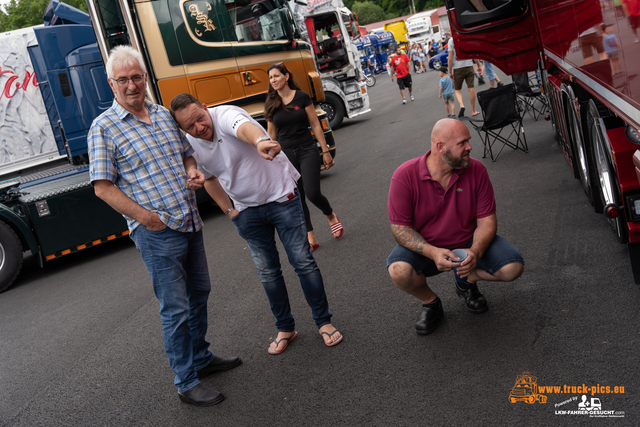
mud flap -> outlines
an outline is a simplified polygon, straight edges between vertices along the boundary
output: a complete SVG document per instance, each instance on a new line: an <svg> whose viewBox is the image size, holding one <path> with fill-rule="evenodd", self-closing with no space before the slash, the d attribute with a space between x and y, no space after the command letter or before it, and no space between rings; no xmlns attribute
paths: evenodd
<svg viewBox="0 0 640 427"><path fill-rule="evenodd" d="M640 285L640 242L638 243L628 243L628 247L630 258L633 275L635 284Z"/></svg>

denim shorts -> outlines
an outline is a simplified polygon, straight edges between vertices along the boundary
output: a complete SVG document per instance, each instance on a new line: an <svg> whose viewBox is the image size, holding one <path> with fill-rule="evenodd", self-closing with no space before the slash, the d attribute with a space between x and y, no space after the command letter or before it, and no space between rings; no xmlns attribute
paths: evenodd
<svg viewBox="0 0 640 427"><path fill-rule="evenodd" d="M477 264L477 268L486 272L492 275L506 265L517 262L524 265L524 260L519 250L506 240L497 235L496 236ZM427 257L418 254L400 245L396 245L387 259L387 270L391 264L398 262L405 262L411 265L418 274L423 274L427 277L431 277L443 273L437 267L434 261ZM473 244L471 239L465 248L469 248Z"/></svg>

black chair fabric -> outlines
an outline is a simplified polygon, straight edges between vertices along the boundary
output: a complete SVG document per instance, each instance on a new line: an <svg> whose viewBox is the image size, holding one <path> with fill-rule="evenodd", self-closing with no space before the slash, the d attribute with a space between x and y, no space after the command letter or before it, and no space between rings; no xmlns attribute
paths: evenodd
<svg viewBox="0 0 640 427"><path fill-rule="evenodd" d="M535 120L536 120L549 109L549 105L546 97L545 97L539 84L531 85L531 81L527 72L522 74L517 74L512 76L512 80L516 86L518 99L518 104L523 114L525 112L530 115Z"/></svg>
<svg viewBox="0 0 640 427"><path fill-rule="evenodd" d="M514 83L490 89L478 93L478 102L482 110L483 120L464 117L459 119L469 121L479 135L484 145L483 157L489 154L492 161L496 160L505 146L528 153L528 148L522 124L522 117L518 111L517 103L516 87ZM493 146L500 141L503 145L494 157ZM506 130L510 132L508 136L502 133ZM515 136L515 141L510 140Z"/></svg>

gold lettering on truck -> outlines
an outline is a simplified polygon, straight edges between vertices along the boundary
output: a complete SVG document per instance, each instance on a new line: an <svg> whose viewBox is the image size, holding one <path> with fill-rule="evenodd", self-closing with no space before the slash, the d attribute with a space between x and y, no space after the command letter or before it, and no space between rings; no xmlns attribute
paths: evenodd
<svg viewBox="0 0 640 427"><path fill-rule="evenodd" d="M189 5L189 11L191 12L191 16L196 18L197 25L202 25L206 29L203 31L212 31L216 29L216 28L211 19L205 13L201 12L197 4ZM195 33L198 37L202 37L203 33L199 31L197 27L193 29ZM206 4L208 12L212 9L210 4Z"/></svg>

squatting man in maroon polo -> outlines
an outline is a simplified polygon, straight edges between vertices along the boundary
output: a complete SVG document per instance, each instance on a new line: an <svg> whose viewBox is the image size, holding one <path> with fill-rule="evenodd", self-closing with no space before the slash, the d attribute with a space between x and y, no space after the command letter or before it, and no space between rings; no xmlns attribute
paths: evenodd
<svg viewBox="0 0 640 427"><path fill-rule="evenodd" d="M492 185L484 165L479 161L470 157L470 133L462 122L452 119L442 119L435 124L431 136L431 148L425 155L405 162L393 174L389 191L388 210L392 233L398 243L389 256L387 266L391 279L399 289L419 299L424 304L415 328L417 333L425 335L434 331L443 315L441 300L427 285L427 278L456 268L456 294L463 298L467 309L474 314L488 311L487 299L478 291L477 282L481 280L511 282L522 275L525 262L520 252L510 243L496 234L497 226L496 207ZM462 261L453 253L453 249L464 249L468 256Z"/></svg>

